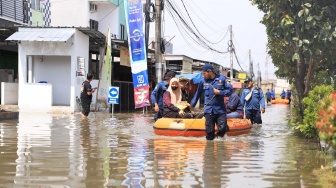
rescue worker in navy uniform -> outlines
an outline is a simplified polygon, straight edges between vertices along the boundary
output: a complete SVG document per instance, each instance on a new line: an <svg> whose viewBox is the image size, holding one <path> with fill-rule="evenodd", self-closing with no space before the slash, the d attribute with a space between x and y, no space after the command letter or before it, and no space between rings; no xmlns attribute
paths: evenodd
<svg viewBox="0 0 336 188"><path fill-rule="evenodd" d="M231 84L226 83L226 77L222 75L219 75L211 64L205 64L202 68L202 75L203 77L199 84L196 92L193 98L190 103L191 108L194 108L201 95L204 89L204 99L205 103L204 112L204 116L206 120L205 124L206 126L206 135L207 133L206 140L213 140L216 136L223 137L228 130L229 132L229 128L227 124L226 110L224 102L224 96L230 96L232 92L232 88ZM215 123L217 123L218 131L217 135L215 135Z"/></svg>
<svg viewBox="0 0 336 188"><path fill-rule="evenodd" d="M164 110L163 101L163 94L167 91L170 81L174 76L175 78L175 73L171 71L172 72L167 72L165 76L164 77L164 81L158 83L154 89L151 94L151 99L152 103L154 106L155 114L154 119L155 121L160 118L162 118L163 108Z"/></svg>
<svg viewBox="0 0 336 188"><path fill-rule="evenodd" d="M291 102L291 90L287 89L286 94L286 99L290 100L289 101L288 104L292 103Z"/></svg>
<svg viewBox="0 0 336 188"><path fill-rule="evenodd" d="M253 83L252 79L248 78L245 82L247 86L243 91L240 100L240 101L244 107L245 104L245 113L246 119L250 119L251 123L254 124L262 124L261 113L265 113L265 102L264 95L261 89L257 87L253 87ZM251 97L246 97L248 96L251 91L252 93Z"/></svg>
<svg viewBox="0 0 336 188"><path fill-rule="evenodd" d="M272 93L271 90L270 92L268 88L266 94L267 103L270 102L271 102L272 97Z"/></svg>

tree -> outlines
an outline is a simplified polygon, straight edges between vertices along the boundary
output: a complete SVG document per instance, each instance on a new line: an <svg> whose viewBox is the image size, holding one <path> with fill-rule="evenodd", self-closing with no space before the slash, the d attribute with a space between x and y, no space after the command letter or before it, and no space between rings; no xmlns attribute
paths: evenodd
<svg viewBox="0 0 336 188"><path fill-rule="evenodd" d="M281 0L249 0L265 13L261 23L265 24L268 37L268 43L269 53L272 58L274 65L278 67L277 76L287 77L297 90L297 99L300 110L299 114L303 119L304 113L304 105L301 100L306 96L313 86L321 82L330 82L334 76L334 68L336 63L332 60L336 58L336 53L334 53L336 46L336 0L289 0L285 1ZM321 80L321 74L326 76Z"/></svg>

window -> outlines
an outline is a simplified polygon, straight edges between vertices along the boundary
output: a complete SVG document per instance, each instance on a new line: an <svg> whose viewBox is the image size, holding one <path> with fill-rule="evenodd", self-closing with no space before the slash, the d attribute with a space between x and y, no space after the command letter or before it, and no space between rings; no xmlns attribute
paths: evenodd
<svg viewBox="0 0 336 188"><path fill-rule="evenodd" d="M125 26L122 24L120 24L120 40L125 40Z"/></svg>
<svg viewBox="0 0 336 188"><path fill-rule="evenodd" d="M30 0L31 4L31 7L32 9L40 11L40 1L42 0Z"/></svg>
<svg viewBox="0 0 336 188"><path fill-rule="evenodd" d="M98 31L98 21L97 21L90 19L90 29L93 30Z"/></svg>
<svg viewBox="0 0 336 188"><path fill-rule="evenodd" d="M92 73L94 75L94 79L99 79L99 72L100 68L99 63L100 65L99 60L99 54L95 53L90 53L89 65L89 69L88 72Z"/></svg>

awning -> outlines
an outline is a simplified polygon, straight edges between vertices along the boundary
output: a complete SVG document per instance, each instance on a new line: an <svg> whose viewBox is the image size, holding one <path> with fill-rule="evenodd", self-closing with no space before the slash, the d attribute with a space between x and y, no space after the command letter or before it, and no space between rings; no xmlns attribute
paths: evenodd
<svg viewBox="0 0 336 188"><path fill-rule="evenodd" d="M196 84L197 84L201 81L202 77L202 72L198 72L200 73L190 74L184 74L176 75L175 77L177 78L182 77L186 78L190 80L193 80L193 83Z"/></svg>
<svg viewBox="0 0 336 188"><path fill-rule="evenodd" d="M55 30L40 30L34 31L30 30L24 31L19 31L15 33L6 39L8 41L47 41L62 42L66 42L74 33L74 31L73 30L69 31L70 30L64 30L59 29Z"/></svg>

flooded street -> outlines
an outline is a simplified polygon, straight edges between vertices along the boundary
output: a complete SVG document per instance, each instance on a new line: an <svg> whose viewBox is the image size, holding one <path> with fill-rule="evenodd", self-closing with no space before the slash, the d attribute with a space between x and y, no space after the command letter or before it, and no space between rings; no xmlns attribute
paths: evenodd
<svg viewBox="0 0 336 188"><path fill-rule="evenodd" d="M19 120L11 120L0 122L0 187L87 187L91 188L110 187L256 187L319 187L315 178L311 175L312 169L317 168L325 164L318 157L316 147L313 143L294 135L287 125L287 119L290 108L286 105L268 105L263 116L263 126L255 126L249 134L221 138L214 141L206 141L205 138L169 137L155 135L152 127L154 123L152 114L121 114L91 113L87 122L82 122L80 114L70 115L60 115L25 113L20 113Z"/></svg>

